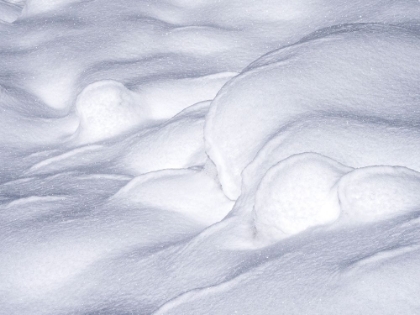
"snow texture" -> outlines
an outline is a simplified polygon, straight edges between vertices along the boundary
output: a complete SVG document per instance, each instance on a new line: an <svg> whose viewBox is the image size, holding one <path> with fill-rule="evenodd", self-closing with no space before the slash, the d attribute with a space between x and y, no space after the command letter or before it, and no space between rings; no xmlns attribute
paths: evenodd
<svg viewBox="0 0 420 315"><path fill-rule="evenodd" d="M0 0L0 315L239 314L420 314L420 263L420 2L415 0L295 0L225 0Z"/></svg>

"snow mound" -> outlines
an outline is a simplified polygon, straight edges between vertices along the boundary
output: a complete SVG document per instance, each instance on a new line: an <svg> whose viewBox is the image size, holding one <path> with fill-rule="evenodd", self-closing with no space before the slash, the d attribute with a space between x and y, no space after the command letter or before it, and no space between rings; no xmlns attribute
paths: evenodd
<svg viewBox="0 0 420 315"><path fill-rule="evenodd" d="M414 171L403 167L379 166L375 167L362 168L355 170L342 177L338 183L338 196L341 207L343 220L352 222L368 222L377 220L388 219L395 216L407 213L420 211L420 173Z"/></svg>
<svg viewBox="0 0 420 315"><path fill-rule="evenodd" d="M345 166L330 158L314 153L302 153L283 160L271 167L266 173L256 188L244 186L245 196L241 196L236 205L245 215L248 204L254 204L252 214L256 235L262 239L274 241L303 231L311 227L332 223L339 219L340 224L349 224L373 222L420 211L420 198L418 192L420 188L420 173L404 167L392 166L374 166L355 169ZM255 193L254 197L248 194Z"/></svg>
<svg viewBox="0 0 420 315"><path fill-rule="evenodd" d="M297 120L302 120L309 116L319 115L354 116L361 124L365 119L374 118L391 122L403 121L414 124L420 121L420 115L418 111L420 64L415 61L420 59L419 43L420 39L415 33L402 27L367 25L357 25L336 27L322 30L294 44L264 56L226 84L212 103L206 124L205 132L207 152L216 165L224 191L232 199L236 199L240 195L241 173L270 139L283 127Z"/></svg>
<svg viewBox="0 0 420 315"><path fill-rule="evenodd" d="M140 95L143 104L150 108L152 117L156 120L169 119L188 107L194 104L211 100L215 97L222 86L238 73L234 73L228 72L226 73L217 73L203 76L182 78L169 80L160 79L141 84L133 90Z"/></svg>
<svg viewBox="0 0 420 315"><path fill-rule="evenodd" d="M266 168L292 155L308 152L315 152L329 157L343 164L356 168L379 165L394 165L405 166L415 170L420 170L420 161L416 158L420 153L420 129L417 125L405 124L401 122L391 122L373 117L366 117L362 118L355 116L316 115L299 120L289 124L279 130L258 153L252 163L245 169L243 177L253 172L255 177L261 168Z"/></svg>
<svg viewBox="0 0 420 315"><path fill-rule="evenodd" d="M230 210L233 204L231 201L226 198L216 182L204 172L197 170L165 170L167 171L154 172L140 176L134 179L119 191L113 198L116 200L121 200L126 204L140 204L144 207L148 207L170 211L177 212L199 223L207 226L215 223L221 220Z"/></svg>
<svg viewBox="0 0 420 315"><path fill-rule="evenodd" d="M148 109L141 105L137 99L137 95L129 90L122 84L115 81L108 80L93 83L87 86L78 96L76 102L76 111L80 120L80 124L77 137L80 143L84 143L95 142L115 136L127 131L135 127L141 126L147 123Z"/></svg>
<svg viewBox="0 0 420 315"><path fill-rule="evenodd" d="M254 159L242 172L242 179L241 196L237 204L236 208L242 212L249 212L258 186L265 173L273 166L290 156L307 152L315 152L333 159L342 164L355 168L379 165L403 165L415 170L420 170L420 164L416 157L420 152L420 128L399 122L392 123L371 117L362 119L352 116L316 115L287 124L274 135L258 153Z"/></svg>
<svg viewBox="0 0 420 315"><path fill-rule="evenodd" d="M36 162L25 172L26 176L37 174L49 174L68 171L79 170L102 172L106 169L110 172L135 176L149 172L165 169L176 169L203 166L208 159L204 149L203 130L205 116L208 110L209 102L203 102L189 107L174 117L156 126L147 127L139 130L127 131L128 135L111 134L112 139L100 144L89 144L73 148L74 142L67 143L56 152L50 152L45 159Z"/></svg>
<svg viewBox="0 0 420 315"><path fill-rule="evenodd" d="M419 314L420 270L420 213L419 209L420 99L420 2L415 0L292 0L159 0L0 0L0 315L117 314L409 314Z"/></svg>
<svg viewBox="0 0 420 315"><path fill-rule="evenodd" d="M189 107L173 118L168 121L164 124L155 128L140 136L136 135L132 137L126 143L127 148L124 153L117 157L115 161L116 169L132 175L138 175L157 170L186 168L195 166L204 165L208 157L205 153L203 135L204 120L208 110L209 102L203 102Z"/></svg>
<svg viewBox="0 0 420 315"><path fill-rule="evenodd" d="M308 153L290 157L274 166L269 170L263 178L256 193L254 211L255 226L258 234L272 238L277 238L286 235L296 234L308 228L333 222L340 216L340 206L337 200L334 186L339 179L352 169L333 160L317 154Z"/></svg>

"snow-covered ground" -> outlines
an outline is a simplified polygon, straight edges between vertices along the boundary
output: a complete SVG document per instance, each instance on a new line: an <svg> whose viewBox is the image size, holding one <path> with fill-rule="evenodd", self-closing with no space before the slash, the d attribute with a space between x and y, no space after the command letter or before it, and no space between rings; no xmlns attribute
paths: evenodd
<svg viewBox="0 0 420 315"><path fill-rule="evenodd" d="M0 0L0 315L141 314L420 314L420 55L420 1L411 0Z"/></svg>

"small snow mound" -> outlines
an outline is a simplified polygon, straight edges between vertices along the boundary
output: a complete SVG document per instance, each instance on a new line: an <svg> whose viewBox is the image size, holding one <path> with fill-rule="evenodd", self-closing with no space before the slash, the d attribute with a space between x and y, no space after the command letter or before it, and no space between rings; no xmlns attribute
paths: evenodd
<svg viewBox="0 0 420 315"><path fill-rule="evenodd" d="M177 212L201 224L210 225L222 220L232 208L232 202L226 198L216 182L204 172L184 169L185 170L165 170L157 172L152 172L135 178L120 190L113 198L117 200L123 200L127 204L138 204L153 208L162 209L173 212Z"/></svg>
<svg viewBox="0 0 420 315"><path fill-rule="evenodd" d="M386 166L377 166L358 169L345 175L338 183L338 196L340 201L343 218L352 221L375 221L410 212L420 210L420 173L404 167Z"/></svg>
<svg viewBox="0 0 420 315"><path fill-rule="evenodd" d="M80 120L78 132L78 140L83 143L95 142L118 135L136 126L146 123L147 111L144 107L137 104L137 95L133 92L129 90L122 84L115 81L108 80L104 81L99 81L89 85L78 95L76 102L76 110Z"/></svg>
<svg viewBox="0 0 420 315"><path fill-rule="evenodd" d="M340 178L352 169L319 154L309 153L303 154L295 155L273 166L266 174L262 180L257 191L254 212L255 227L259 235L270 238L280 238L287 234L295 234L315 226L334 222L340 216L340 208L333 187Z"/></svg>
<svg viewBox="0 0 420 315"><path fill-rule="evenodd" d="M203 102L191 106L163 124L155 128L144 134L135 134L125 142L127 148L120 156L116 158L116 168L124 174L139 175L144 173L166 169L174 169L187 168L204 165L208 159L204 149L203 130L205 116L208 110L209 102Z"/></svg>

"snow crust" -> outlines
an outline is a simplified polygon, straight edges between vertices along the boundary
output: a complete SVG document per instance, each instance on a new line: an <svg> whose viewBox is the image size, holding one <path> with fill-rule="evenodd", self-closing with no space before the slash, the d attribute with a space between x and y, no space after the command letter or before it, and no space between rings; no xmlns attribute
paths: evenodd
<svg viewBox="0 0 420 315"><path fill-rule="evenodd" d="M95 0L0 0L0 315L113 314L419 314L420 254L420 2L412 0L333 1L329 0L238 0L222 1L200 0Z"/></svg>

